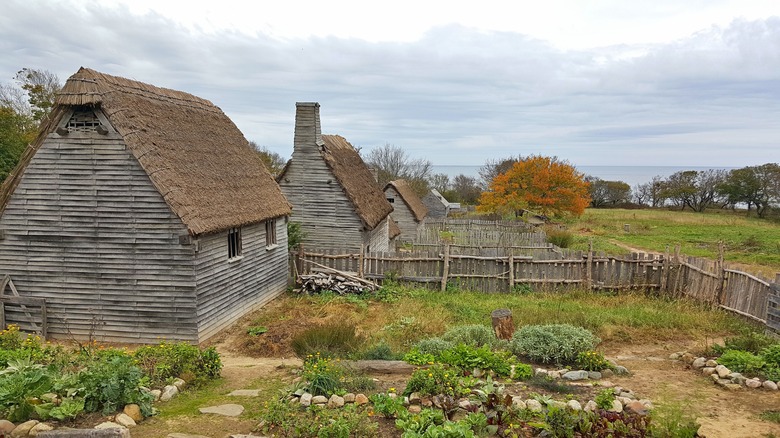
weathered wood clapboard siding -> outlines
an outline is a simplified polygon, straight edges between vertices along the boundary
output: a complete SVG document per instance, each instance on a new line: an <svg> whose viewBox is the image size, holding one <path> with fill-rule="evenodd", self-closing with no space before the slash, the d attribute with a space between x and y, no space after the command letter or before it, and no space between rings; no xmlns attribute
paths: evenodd
<svg viewBox="0 0 780 438"><path fill-rule="evenodd" d="M146 174L118 135L74 134L64 138L51 133L27 167L0 220L4 236L0 243L0 271L11 275L21 295L45 298L49 311L49 334L56 338L74 337L83 339L91 336L108 341L133 342L154 342L161 337L197 341L197 328L193 247L179 244L179 237L188 233L187 228L171 211Z"/></svg>
<svg viewBox="0 0 780 438"><path fill-rule="evenodd" d="M245 314L260 307L286 290L287 283L288 261L286 223L284 218L277 218L276 222L277 246L270 248L266 247L265 222L242 227L242 258L228 261L228 240L226 231L199 237L200 248L195 259L196 279L197 283L198 323L201 340L208 338L232 323Z"/></svg>
<svg viewBox="0 0 780 438"><path fill-rule="evenodd" d="M388 219L385 219L372 230L364 233L366 235L363 240L366 249L372 251L385 252L389 251L389 223Z"/></svg>
<svg viewBox="0 0 780 438"><path fill-rule="evenodd" d="M389 185L385 189L385 195L388 200L392 199L393 211L390 216L397 223L402 234L397 238L401 241L413 241L416 237L421 224L416 219L415 215L409 207L404 201L400 193L392 186Z"/></svg>
<svg viewBox="0 0 780 438"><path fill-rule="evenodd" d="M428 210L428 218L446 218L448 213L447 206L435 195L429 191L421 200Z"/></svg>

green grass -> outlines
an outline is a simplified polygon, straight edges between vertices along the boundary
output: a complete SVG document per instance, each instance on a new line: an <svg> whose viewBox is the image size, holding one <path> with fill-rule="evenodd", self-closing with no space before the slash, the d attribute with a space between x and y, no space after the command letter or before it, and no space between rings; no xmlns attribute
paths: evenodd
<svg viewBox="0 0 780 438"><path fill-rule="evenodd" d="M717 259L719 242L725 243L725 261L756 266L758 271L774 278L774 273L780 271L780 224L769 220L747 217L743 213L718 210L703 213L663 210L587 209L581 218L572 220L568 225L571 231L579 235L572 248L587 249L588 241L593 237L595 249L613 253L627 253L626 249L616 246L613 241L637 248L658 252L673 251L676 245L681 245L681 251L684 255ZM624 232L624 223L630 226L630 232Z"/></svg>

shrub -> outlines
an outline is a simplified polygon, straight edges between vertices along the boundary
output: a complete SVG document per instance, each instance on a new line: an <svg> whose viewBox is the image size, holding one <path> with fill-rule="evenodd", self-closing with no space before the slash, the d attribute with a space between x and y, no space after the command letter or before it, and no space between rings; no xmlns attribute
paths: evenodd
<svg viewBox="0 0 780 438"><path fill-rule="evenodd" d="M363 359L372 360L391 360L396 358L396 355L392 351L390 346L386 342L382 341L366 349L362 355Z"/></svg>
<svg viewBox="0 0 780 438"><path fill-rule="evenodd" d="M724 346L719 348L721 353L727 350L739 350L746 351L751 353L758 354L764 349L777 343L776 339L759 332L753 331L749 331L734 337L726 338L724 341Z"/></svg>
<svg viewBox="0 0 780 438"><path fill-rule="evenodd" d="M772 367L780 367L780 344L776 344L765 348L761 351L761 355L762 359L766 362L767 366Z"/></svg>
<svg viewBox="0 0 780 438"><path fill-rule="evenodd" d="M606 369L612 369L613 365L604 357L602 353L595 351L584 351L577 354L576 364L579 368L590 371L600 371Z"/></svg>
<svg viewBox="0 0 780 438"><path fill-rule="evenodd" d="M728 350L717 359L718 363L727 367L732 371L742 373L753 374L760 371L765 366L765 361L759 356L757 356L750 352L737 350Z"/></svg>
<svg viewBox="0 0 780 438"><path fill-rule="evenodd" d="M518 380L527 380L533 377L533 370L531 366L527 364L520 363L516 363L511 378Z"/></svg>
<svg viewBox="0 0 780 438"><path fill-rule="evenodd" d="M498 376L503 377L509 376L514 361L509 352L494 352L486 345L477 348L467 345L461 343L451 349L443 351L440 356L440 361L458 368L466 372L470 372L475 368L487 371L491 371Z"/></svg>
<svg viewBox="0 0 780 438"><path fill-rule="evenodd" d="M413 348L413 349L403 356L403 360L410 364L415 365L424 365L433 364L435 361L435 357L433 354L425 353L421 353L417 348Z"/></svg>
<svg viewBox="0 0 780 438"><path fill-rule="evenodd" d="M615 397L614 389L607 388L600 391L596 396L594 400L598 408L608 410L612 408Z"/></svg>
<svg viewBox="0 0 780 438"><path fill-rule="evenodd" d="M474 324L476 325L465 325L453 327L445 332L441 337L441 339L454 345L461 344L465 344L474 347L479 347L486 345L495 348L502 346L501 342L495 335L492 328L482 325Z"/></svg>
<svg viewBox="0 0 780 438"><path fill-rule="evenodd" d="M442 364L435 364L427 369L418 369L413 372L408 382L403 394L407 396L414 392L416 392L423 396L430 395L446 395L456 397L464 396L470 394L470 389L461 385L459 373Z"/></svg>
<svg viewBox="0 0 780 438"><path fill-rule="evenodd" d="M434 356L439 356L442 351L452 348L454 345L452 342L446 341L441 338L434 337L418 341L414 346L413 350L415 350L419 353L424 355L427 354Z"/></svg>
<svg viewBox="0 0 780 438"><path fill-rule="evenodd" d="M510 349L515 355L527 357L534 361L545 363L570 364L574 363L581 352L592 350L600 340L588 330L567 324L551 324L549 325L533 325L525 326L515 332L510 344Z"/></svg>
<svg viewBox="0 0 780 438"><path fill-rule="evenodd" d="M314 395L330 396L340 389L345 376L344 369L332 360L328 358L323 358L316 354L313 356L309 356L305 362L304 361L302 376L307 383L307 391Z"/></svg>
<svg viewBox="0 0 780 438"><path fill-rule="evenodd" d="M78 383L84 387L84 409L88 412L100 412L105 416L128 404L137 403L146 417L152 414L151 403L154 397L149 393L141 390L143 373L140 368L133 363L133 359L128 356L117 356L107 361L99 361L91 365L79 374Z"/></svg>
<svg viewBox="0 0 780 438"><path fill-rule="evenodd" d="M298 357L303 358L318 353L322 356L337 357L344 357L357 350L364 341L362 337L357 334L354 325L343 323L336 323L327 325L313 327L304 331L292 339L291 346Z"/></svg>

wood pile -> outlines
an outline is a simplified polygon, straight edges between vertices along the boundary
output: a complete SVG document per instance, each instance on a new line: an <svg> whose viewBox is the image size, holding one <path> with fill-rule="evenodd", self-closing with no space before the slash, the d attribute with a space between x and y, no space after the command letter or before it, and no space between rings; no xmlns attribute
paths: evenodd
<svg viewBox="0 0 780 438"><path fill-rule="evenodd" d="M331 291L340 295L369 293L377 290L378 286L371 282L359 278L338 273L328 273L321 272L305 275L300 275L297 281L299 286L299 293L315 294L327 291Z"/></svg>

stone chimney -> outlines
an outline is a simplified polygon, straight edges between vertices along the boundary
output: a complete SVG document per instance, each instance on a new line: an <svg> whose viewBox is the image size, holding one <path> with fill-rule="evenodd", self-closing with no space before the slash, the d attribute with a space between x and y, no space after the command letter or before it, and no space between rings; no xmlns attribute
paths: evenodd
<svg viewBox="0 0 780 438"><path fill-rule="evenodd" d="M296 102L296 116L293 155L297 152L308 153L314 152L318 148L324 144L321 137L321 131L319 110L320 106L318 102Z"/></svg>

